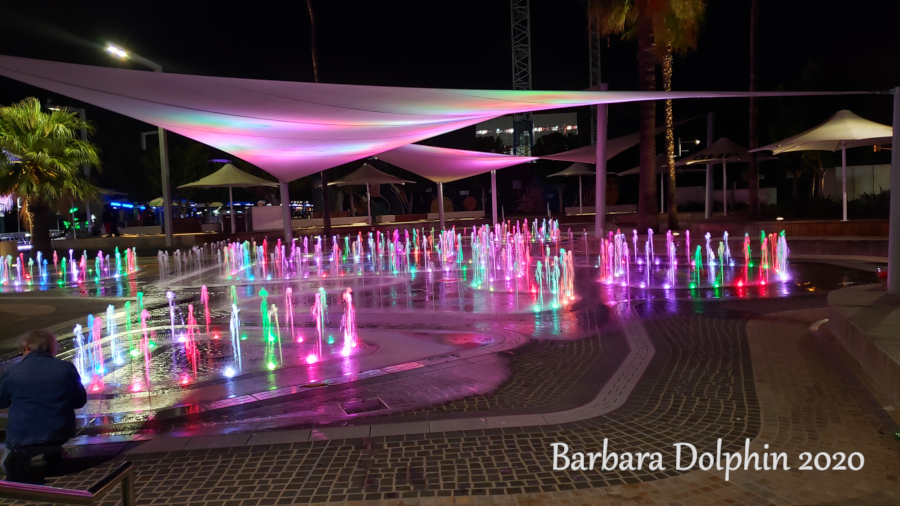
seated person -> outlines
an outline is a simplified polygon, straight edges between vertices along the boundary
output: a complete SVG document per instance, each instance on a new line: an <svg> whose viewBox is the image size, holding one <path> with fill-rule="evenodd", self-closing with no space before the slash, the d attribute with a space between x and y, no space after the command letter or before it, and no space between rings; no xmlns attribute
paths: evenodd
<svg viewBox="0 0 900 506"><path fill-rule="evenodd" d="M57 350L57 340L54 334L44 329L30 332L23 344L24 351L20 361L9 366L0 379L0 409L9 408L6 438L2 467L9 481L19 481L27 470L32 457L41 455L49 465L61 465L63 454L62 445L75 435L75 409L83 407L86 403L86 392L74 364L55 358Z"/></svg>

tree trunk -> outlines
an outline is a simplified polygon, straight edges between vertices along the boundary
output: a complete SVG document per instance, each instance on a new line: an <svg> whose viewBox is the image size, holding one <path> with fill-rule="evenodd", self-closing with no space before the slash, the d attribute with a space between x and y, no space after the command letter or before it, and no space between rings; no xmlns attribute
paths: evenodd
<svg viewBox="0 0 900 506"><path fill-rule="evenodd" d="M667 191L668 207L668 230L680 230L677 209L675 170L675 148L673 102L670 99L665 101L665 114L666 132L665 137L668 172L668 187ZM673 57L673 53L671 41L667 42L666 53L663 63L663 71L664 91L668 92L672 92Z"/></svg>
<svg viewBox="0 0 900 506"><path fill-rule="evenodd" d="M34 257L38 251L42 252L45 259L52 255L52 248L50 235L51 223L51 218L49 208L46 204L38 202L29 202L28 208L29 218L31 225L31 234L32 256Z"/></svg>
<svg viewBox="0 0 900 506"><path fill-rule="evenodd" d="M638 229L643 231L649 228L658 228L658 221L656 199L656 176L655 131L656 104L652 101L645 101L640 103L640 187L638 205ZM644 91L654 91L656 82L655 75L655 58L652 20L647 16L640 16L637 27L639 78L639 90Z"/></svg>
<svg viewBox="0 0 900 506"><path fill-rule="evenodd" d="M752 152L749 161L748 176L749 210L751 218L757 218L760 212L759 199L759 174L757 154ZM758 11L758 0L751 0L750 25L750 91L756 91L757 83L755 42ZM757 130L757 109L755 99L751 97L749 103L749 149L754 149L758 147Z"/></svg>

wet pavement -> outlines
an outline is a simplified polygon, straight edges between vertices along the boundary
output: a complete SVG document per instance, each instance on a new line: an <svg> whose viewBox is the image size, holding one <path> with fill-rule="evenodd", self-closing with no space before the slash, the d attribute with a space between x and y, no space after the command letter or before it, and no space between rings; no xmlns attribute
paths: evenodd
<svg viewBox="0 0 900 506"><path fill-rule="evenodd" d="M729 452L765 431L748 323L775 313L822 309L826 291L850 284L876 282L870 270L815 263L791 263L789 281L761 285L663 289L599 283L596 266L575 247L575 301L558 309L534 311L536 296L514 284L473 288L469 273L436 270L406 276L354 272L292 281L224 280L216 267L195 274L174 272L161 281L150 265L134 278L0 296L0 306L32 300L58 309L20 323L44 322L69 337L76 307L96 315L143 290L161 345L150 368L161 374L153 393L127 391L134 377L147 377L142 369L114 372L81 415L80 446L72 452L85 458L110 458L168 435L236 437L234 447L132 455L139 469L139 498L147 503L172 504L239 500L246 504L446 498L499 497L635 486L692 475L677 471L559 472L549 471L548 448L552 441L597 452L606 437L624 451L669 451L672 441L691 441L706 448L720 438ZM630 350L613 307L624 302L645 328L653 353L646 370L636 376L620 408L575 422L502 429L459 430L361 437L313 442L281 442L274 431L270 443L246 446L256 436L276 429L317 430L331 426L349 426L465 420L492 415L526 416L562 412L587 404L626 362ZM209 286L211 330L197 337L203 359L195 374L174 340L165 341L169 311L164 292L174 290L181 315L192 302L201 325L201 285ZM290 286L296 324L290 342L284 343L275 370L267 370L266 347L259 334L263 320L258 293L264 287L270 300L284 308ZM302 362L315 328L308 314L319 285L326 287L332 312L327 327L336 337L331 359L312 367ZM237 287L241 319L254 344L245 344L246 372L224 379L215 361L234 361L226 343L232 283ZM341 288L352 285L362 346L348 357L340 357ZM50 480L57 487L89 482L108 466ZM76 352L67 340L64 356ZM554 503L553 495L534 500Z"/></svg>

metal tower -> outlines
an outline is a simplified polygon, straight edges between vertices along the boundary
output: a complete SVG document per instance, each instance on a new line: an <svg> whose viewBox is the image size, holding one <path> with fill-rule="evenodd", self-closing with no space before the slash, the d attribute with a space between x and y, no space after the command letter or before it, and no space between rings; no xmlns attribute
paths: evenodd
<svg viewBox="0 0 900 506"><path fill-rule="evenodd" d="M511 23L513 70L513 90L532 90L531 71L530 18L529 0L511 0ZM533 121L531 112L515 114L513 120L514 137L513 155L530 156L533 143Z"/></svg>
<svg viewBox="0 0 900 506"><path fill-rule="evenodd" d="M601 83L601 53L602 39L595 19L589 18L589 70L590 81L589 86L593 88L597 86ZM591 139L596 140L596 129L597 123L596 106L591 106Z"/></svg>

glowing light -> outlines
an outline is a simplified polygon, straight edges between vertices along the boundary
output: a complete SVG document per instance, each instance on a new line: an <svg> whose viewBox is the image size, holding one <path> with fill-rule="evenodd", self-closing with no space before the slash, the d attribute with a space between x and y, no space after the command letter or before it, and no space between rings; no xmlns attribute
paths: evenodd
<svg viewBox="0 0 900 506"><path fill-rule="evenodd" d="M344 346L341 351L341 355L345 357L349 356L351 354L352 348L348 346Z"/></svg>
<svg viewBox="0 0 900 506"><path fill-rule="evenodd" d="M737 284L738 287L743 287L743 281L741 280L739 280Z"/></svg>
<svg viewBox="0 0 900 506"><path fill-rule="evenodd" d="M189 382L189 376L185 375L184 374L181 378L181 382L180 380L181 385L187 385Z"/></svg>
<svg viewBox="0 0 900 506"><path fill-rule="evenodd" d="M130 355L133 357L137 357L139 356L139 352L137 349L133 349L130 351Z"/></svg>
<svg viewBox="0 0 900 506"><path fill-rule="evenodd" d="M304 338L301 336L300 335L297 339L298 344L299 343L303 343L304 342Z"/></svg>
<svg viewBox="0 0 900 506"><path fill-rule="evenodd" d="M95 384L92 385L91 390L91 391L95 392L100 390L100 385L95 383Z"/></svg>
<svg viewBox="0 0 900 506"><path fill-rule="evenodd" d="M131 391L134 392L139 392L142 390L142 386L140 383L136 383L131 386Z"/></svg>
<svg viewBox="0 0 900 506"><path fill-rule="evenodd" d="M335 341L334 337L330 335L327 340L327 344L332 345L333 345Z"/></svg>
<svg viewBox="0 0 900 506"><path fill-rule="evenodd" d="M213 339L216 340L220 339L220 337L218 333L216 333L213 335Z"/></svg>
<svg viewBox="0 0 900 506"><path fill-rule="evenodd" d="M270 362L267 364L267 368L270 370L274 370L276 368L276 364L274 362Z"/></svg>
<svg viewBox="0 0 900 506"><path fill-rule="evenodd" d="M224 371L223 370L223 375L228 378L233 378L235 375L235 370L231 367L226 367Z"/></svg>
<svg viewBox="0 0 900 506"><path fill-rule="evenodd" d="M306 357L306 360L307 364L312 364L317 363L318 359L317 355L313 354L311 354Z"/></svg>

